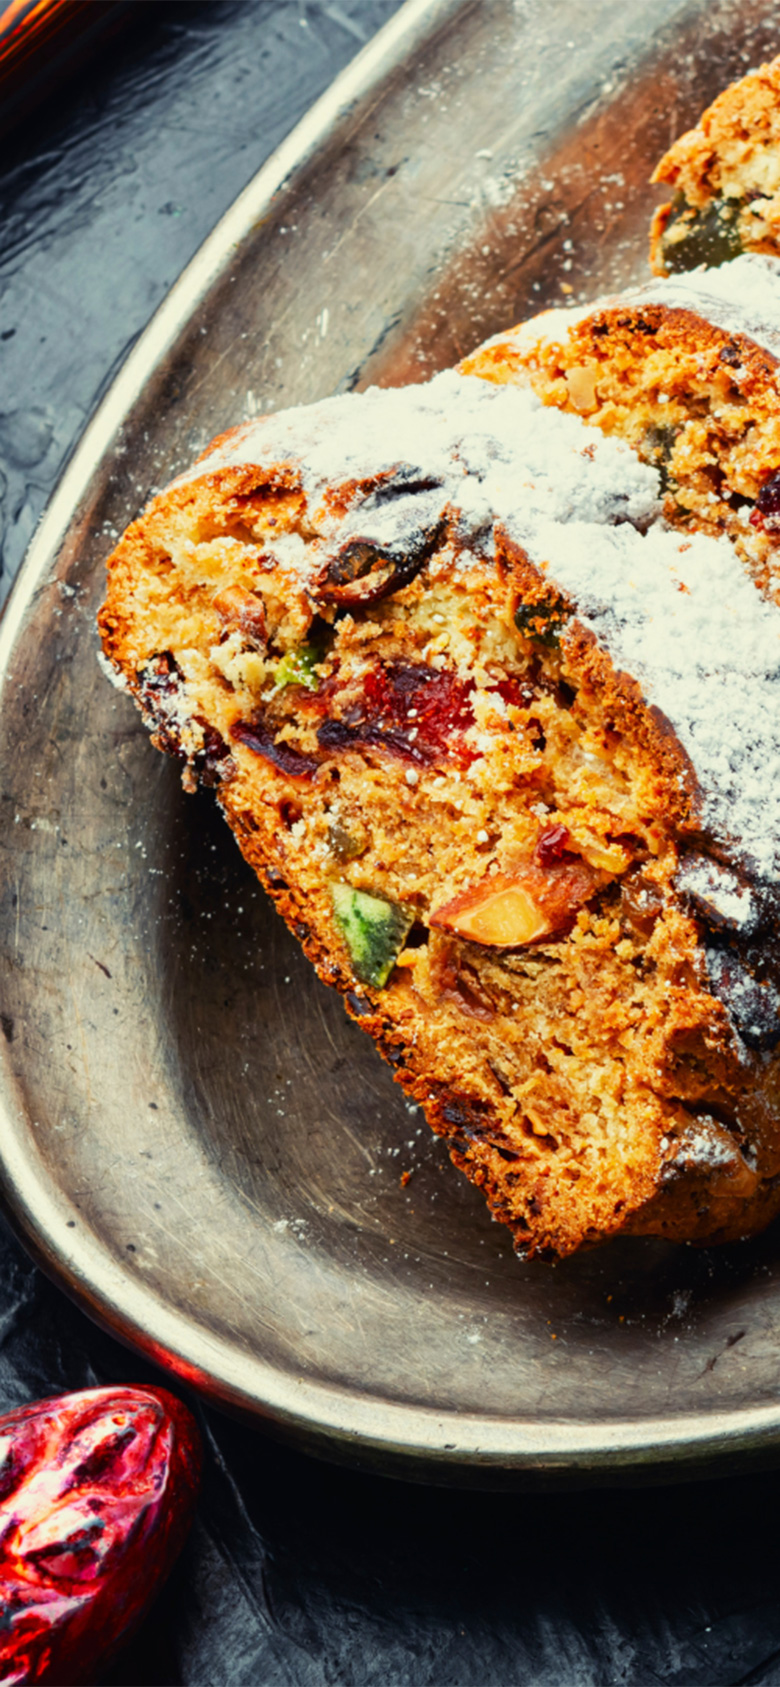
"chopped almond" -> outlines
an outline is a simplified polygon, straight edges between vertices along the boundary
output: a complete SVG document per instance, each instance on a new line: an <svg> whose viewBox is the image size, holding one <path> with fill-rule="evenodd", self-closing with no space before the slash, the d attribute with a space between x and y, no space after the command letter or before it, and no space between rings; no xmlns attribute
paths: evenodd
<svg viewBox="0 0 780 1687"><path fill-rule="evenodd" d="M581 365L575 365L568 370L565 377L570 400L575 410L581 413L587 413L595 409L597 404L596 385L599 373L599 364L593 360Z"/></svg>

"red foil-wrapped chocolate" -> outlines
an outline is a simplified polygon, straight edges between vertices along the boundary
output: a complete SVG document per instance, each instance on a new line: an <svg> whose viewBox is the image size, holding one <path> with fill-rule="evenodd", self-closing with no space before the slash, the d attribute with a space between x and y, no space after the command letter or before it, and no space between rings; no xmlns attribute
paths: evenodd
<svg viewBox="0 0 780 1687"><path fill-rule="evenodd" d="M200 1443L193 1417L178 1399L159 1389L123 1387L88 1390L38 1402L0 1417L0 1680L4 1687L24 1683L80 1684L91 1681L101 1659L118 1648L139 1622L181 1548L192 1516L200 1475Z"/></svg>

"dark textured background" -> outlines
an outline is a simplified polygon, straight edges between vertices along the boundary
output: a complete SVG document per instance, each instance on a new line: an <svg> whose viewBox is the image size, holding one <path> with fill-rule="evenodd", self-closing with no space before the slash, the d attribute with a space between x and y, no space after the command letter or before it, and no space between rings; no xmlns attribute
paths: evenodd
<svg viewBox="0 0 780 1687"><path fill-rule="evenodd" d="M714 1687L780 1684L779 1474L653 1491L520 1496L466 1495L388 1483L315 1464L213 1413L199 1412L208 1452L205 1488L196 1525L182 1560L139 1636L105 1680L110 1683L240 1687L597 1687L618 1683ZM395 10L395 0L343 0L343 5L277 0L183 1L135 7L130 24L80 75L5 141L0 164L0 528L4 597L44 503L87 416L170 284L233 197L356 49ZM103 1382L150 1380L154 1374L97 1330L35 1270L14 1240L0 1234L0 1410L42 1395Z"/></svg>

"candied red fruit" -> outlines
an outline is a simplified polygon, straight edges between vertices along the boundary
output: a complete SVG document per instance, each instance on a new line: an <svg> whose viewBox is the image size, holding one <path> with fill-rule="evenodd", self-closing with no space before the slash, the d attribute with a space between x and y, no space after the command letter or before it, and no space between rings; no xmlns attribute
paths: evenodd
<svg viewBox="0 0 780 1687"><path fill-rule="evenodd" d="M337 749L359 744L385 749L418 765L429 765L449 759L468 766L475 754L463 741L463 734L473 724L472 687L450 670L435 670L426 665L397 662L372 669L364 680L361 698L340 719L324 722L317 735L323 749Z"/></svg>
<svg viewBox="0 0 780 1687"><path fill-rule="evenodd" d="M538 695L538 688L529 681L513 677L500 680L495 688L507 705L519 708L528 708Z"/></svg>

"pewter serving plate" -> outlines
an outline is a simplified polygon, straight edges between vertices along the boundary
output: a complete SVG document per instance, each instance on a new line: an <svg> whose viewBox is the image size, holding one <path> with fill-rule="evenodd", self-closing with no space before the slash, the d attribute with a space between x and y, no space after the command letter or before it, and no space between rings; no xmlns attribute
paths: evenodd
<svg viewBox="0 0 780 1687"><path fill-rule="evenodd" d="M97 670L94 620L112 537L215 432L258 411L368 384L420 379L534 308L592 295L645 274L651 164L724 83L777 50L775 6L605 0L409 1L251 183L169 296L90 426L38 533L4 621L1 644L2 1180L6 1208L39 1261L102 1324L212 1397L327 1455L430 1479L489 1483L629 1477L725 1467L738 1456L770 1458L780 1442L780 1235L716 1253L626 1241L554 1266L520 1264L476 1192L458 1176L369 1043L311 971L245 867L210 795L184 796L176 766L152 750L136 710Z"/></svg>

